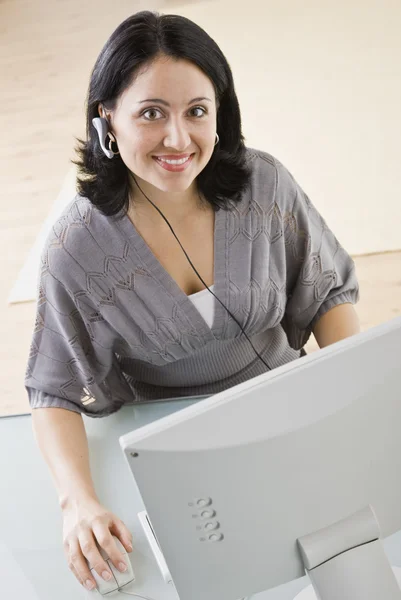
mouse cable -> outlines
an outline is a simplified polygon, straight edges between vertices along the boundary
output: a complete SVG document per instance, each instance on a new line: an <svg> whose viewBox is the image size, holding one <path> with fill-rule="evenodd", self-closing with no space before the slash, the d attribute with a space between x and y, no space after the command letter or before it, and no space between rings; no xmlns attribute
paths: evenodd
<svg viewBox="0 0 401 600"><path fill-rule="evenodd" d="M146 195L141 188L136 180L135 176L131 173L134 180L140 191L159 213L167 224L180 246L193 270L194 270L198 277L206 288L220 303L240 328L242 332L245 336L252 347L254 351L258 357L270 371L272 369L268 364L263 358L257 351L246 333L241 325L238 321L230 311L224 304L213 292L207 285L202 278L194 266L189 257L175 233L172 227L167 219L162 212Z"/></svg>
<svg viewBox="0 0 401 600"><path fill-rule="evenodd" d="M136 593L130 592L125 591L120 588L118 588L118 592L124 594L129 595L145 600L155 600L151 598L146 596L141 595Z"/></svg>

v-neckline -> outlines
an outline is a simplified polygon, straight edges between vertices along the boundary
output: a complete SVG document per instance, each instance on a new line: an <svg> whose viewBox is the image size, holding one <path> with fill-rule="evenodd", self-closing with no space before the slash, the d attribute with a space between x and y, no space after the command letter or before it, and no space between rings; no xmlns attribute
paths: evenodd
<svg viewBox="0 0 401 600"><path fill-rule="evenodd" d="M181 288L161 263L139 232L127 214L116 222L134 248L149 271L170 294L198 333L203 335L206 341L221 337L227 312L216 298L215 300L214 320L210 328L190 298ZM214 231L214 241L213 292L226 307L228 300L228 242L226 238L227 226L227 210L220 209L215 212Z"/></svg>

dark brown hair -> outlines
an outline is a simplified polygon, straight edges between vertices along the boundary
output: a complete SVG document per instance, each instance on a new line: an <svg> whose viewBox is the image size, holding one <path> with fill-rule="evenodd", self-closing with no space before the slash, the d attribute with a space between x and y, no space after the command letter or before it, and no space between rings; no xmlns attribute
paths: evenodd
<svg viewBox="0 0 401 600"><path fill-rule="evenodd" d="M107 216L127 211L129 199L129 171L118 154L112 159L107 158L101 149L97 135L91 120L98 115L99 102L108 110L113 110L119 97L130 85L139 69L150 63L156 57L162 55L178 59L186 59L198 66L210 79L215 89L217 105L217 132L220 139L209 162L197 178L198 187L203 196L216 208L227 208L229 201L239 201L249 181L250 173L246 163L246 150L242 133L240 110L230 67L220 48L203 29L185 17L176 15L162 15L148 11L141 11L131 16L121 23L108 39L96 61L91 75L87 98L86 141L78 139L76 150L79 159L73 161L79 168L77 182L79 194L85 196Z"/></svg>

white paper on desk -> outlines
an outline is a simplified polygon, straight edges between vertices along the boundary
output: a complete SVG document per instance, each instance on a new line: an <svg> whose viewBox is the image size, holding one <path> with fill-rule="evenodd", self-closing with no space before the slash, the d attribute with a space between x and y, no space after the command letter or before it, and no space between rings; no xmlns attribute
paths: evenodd
<svg viewBox="0 0 401 600"><path fill-rule="evenodd" d="M64 181L60 192L38 234L33 246L30 251L9 295L8 300L9 304L36 300L41 256L47 238L53 225L62 213L68 204L73 201L76 194L76 166L70 167L70 169Z"/></svg>
<svg viewBox="0 0 401 600"><path fill-rule="evenodd" d="M1 600L15 600L16 598L26 600L40 600L32 584L27 578L15 558L4 544L0 542L0 594Z"/></svg>

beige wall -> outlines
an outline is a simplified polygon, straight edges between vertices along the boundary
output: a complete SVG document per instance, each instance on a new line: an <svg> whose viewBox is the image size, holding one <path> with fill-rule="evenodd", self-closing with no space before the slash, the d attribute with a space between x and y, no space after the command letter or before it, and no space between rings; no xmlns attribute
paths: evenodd
<svg viewBox="0 0 401 600"><path fill-rule="evenodd" d="M244 131L248 145L265 150L279 158L291 171L319 209L346 248L355 255L401 248L401 4L398 0L279 0L249 0L242 2L216 0L211 2L195 2L178 5L176 11L196 21L214 37L225 53L232 67L242 110ZM164 12L172 8L173 3L165 1Z"/></svg>

